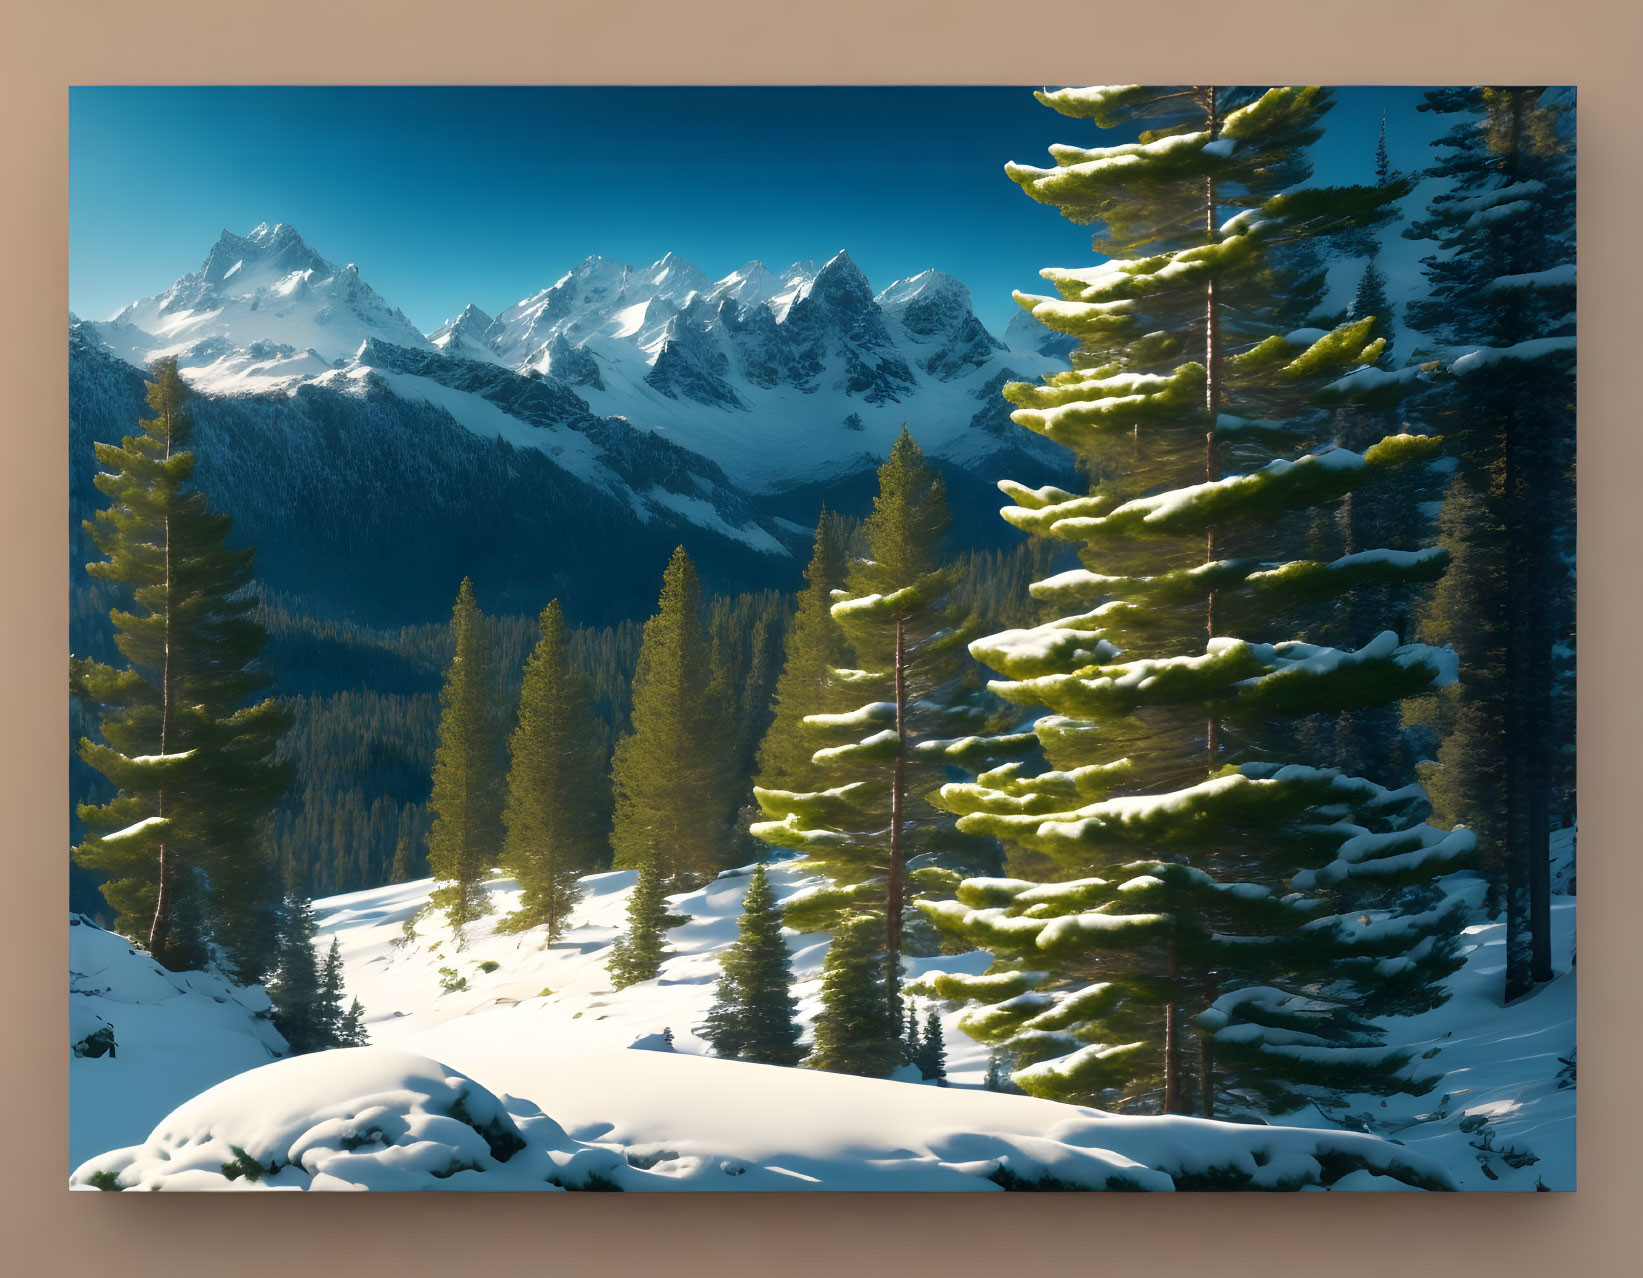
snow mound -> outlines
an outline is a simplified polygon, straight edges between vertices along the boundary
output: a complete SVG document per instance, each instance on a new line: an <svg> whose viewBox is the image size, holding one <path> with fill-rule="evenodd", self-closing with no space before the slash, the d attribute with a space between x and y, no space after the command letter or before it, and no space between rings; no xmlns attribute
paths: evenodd
<svg viewBox="0 0 1643 1278"><path fill-rule="evenodd" d="M261 987L242 987L210 972L169 972L125 939L102 929L80 915L69 916L70 1107L70 1165L111 1146L141 1139L159 1118L181 1102L228 1077L266 1063L286 1052L288 1046L269 1019L269 1000Z"/></svg>
<svg viewBox="0 0 1643 1278"><path fill-rule="evenodd" d="M1024 1098L910 1088L898 1083L726 1062L695 1061L698 1076L674 1080L666 1093L682 1115L698 1113L693 1085L706 1079L761 1091L779 1082L799 1121L784 1128L776 1150L767 1136L722 1144L675 1138L624 1147L575 1138L531 1101L491 1092L468 1076L424 1056L387 1047L339 1049L275 1062L221 1083L170 1113L143 1144L95 1157L73 1173L72 1186L97 1189L544 1190L556 1189L697 1190L839 1189L954 1190L1034 1189L1151 1190L1222 1187L1277 1189L1326 1187L1350 1175L1354 1187L1442 1188L1449 1182L1439 1164L1372 1136L1221 1123L1187 1118L1123 1118ZM837 1115L865 1113L892 1119L865 1144Z"/></svg>
<svg viewBox="0 0 1643 1278"><path fill-rule="evenodd" d="M84 1164L70 1180L75 1187L150 1189L375 1189L379 1190L560 1188L554 1175L576 1156L561 1128L527 1105L516 1120L499 1099L464 1076L426 1058L387 1048L354 1048L311 1054L273 1063L223 1082L174 1110L140 1146L114 1151ZM615 1156L593 1151L599 1163L615 1165Z"/></svg>

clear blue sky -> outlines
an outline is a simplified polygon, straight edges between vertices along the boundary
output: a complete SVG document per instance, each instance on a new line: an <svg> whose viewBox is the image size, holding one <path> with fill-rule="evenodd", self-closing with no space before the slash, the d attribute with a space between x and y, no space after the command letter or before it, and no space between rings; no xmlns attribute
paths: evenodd
<svg viewBox="0 0 1643 1278"><path fill-rule="evenodd" d="M553 282L572 263L593 253L642 266L673 250L716 278L755 257L775 269L847 248L877 289L932 266L967 282L983 323L1000 330L1014 310L1011 289L1040 290L1039 267L1087 263L1090 233L1029 200L1001 172L1006 159L1043 164L1050 142L1100 145L1101 130L1048 111L1023 88L261 88L89 87L70 90L70 309L96 320L198 268L223 228L244 234L261 221L292 223L324 257L358 264L363 278L427 332L472 300L491 313ZM1318 182L1369 181L1380 114L1387 110L1393 167L1411 169L1426 164L1436 121L1414 112L1419 89L1342 88L1316 156ZM1391 273L1412 276L1415 246L1409 244Z"/></svg>

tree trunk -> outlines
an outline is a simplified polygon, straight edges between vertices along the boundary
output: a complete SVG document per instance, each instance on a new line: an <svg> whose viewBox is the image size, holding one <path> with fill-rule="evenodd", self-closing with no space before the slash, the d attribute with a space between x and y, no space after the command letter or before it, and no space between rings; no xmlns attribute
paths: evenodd
<svg viewBox="0 0 1643 1278"><path fill-rule="evenodd" d="M1550 895L1550 817L1547 770L1542 769L1529 796L1528 809L1531 858L1528 877L1531 944L1531 979L1537 983L1549 981L1554 977L1551 948ZM1549 750L1536 750L1543 762L1549 763Z"/></svg>
<svg viewBox="0 0 1643 1278"><path fill-rule="evenodd" d="M1221 336L1215 280L1212 276L1205 286L1205 481L1212 482L1221 477L1216 435L1221 400L1220 357ZM1179 1013L1173 1000L1166 1016L1166 1050L1176 1075L1173 1106L1169 1099L1170 1087L1166 1084L1166 1112L1187 1112L1179 1076L1181 1071ZM1213 1115L1213 1049L1207 1039L1199 1038L1199 1064L1203 1114ZM1218 232L1216 183L1212 177L1205 181L1204 241L1212 244ZM1219 717L1212 710L1206 724L1206 774L1215 773L1219 754ZM1220 123L1216 88L1209 89L1208 130L1212 141L1219 137ZM1216 637L1216 592L1210 591L1206 601L1205 642ZM1217 554L1216 531L1213 525L1206 530L1205 563L1214 562ZM1178 976L1175 946L1171 943L1171 984Z"/></svg>
<svg viewBox="0 0 1643 1278"><path fill-rule="evenodd" d="M1539 489L1546 460L1543 446L1548 425L1534 407L1518 403L1503 422L1503 522L1506 532L1506 588L1501 602L1506 611L1505 693L1507 710L1505 760L1508 782L1506 905L1507 939L1505 999L1509 1002L1551 977L1549 803L1554 657L1547 598L1555 578L1556 549L1552 519ZM1536 86L1510 90L1502 175L1509 184L1533 175L1523 169L1528 116L1541 90ZM1506 346L1532 336L1527 320L1508 311L1504 331L1495 339ZM1518 250L1507 267L1510 274L1536 269Z"/></svg>
<svg viewBox="0 0 1643 1278"><path fill-rule="evenodd" d="M1205 414L1205 481L1212 482L1221 477L1217 447L1216 433L1221 399L1220 373L1220 350L1221 338L1215 282L1212 276L1206 285L1205 310ZM1217 188L1213 177L1205 181L1204 239L1206 244L1214 242L1217 232ZM1207 772L1214 773L1219 750L1219 719L1212 712L1206 727ZM1216 88L1209 89L1208 130L1212 142L1219 137L1220 121L1216 98ZM1206 601L1206 641L1216 636L1215 606L1217 593L1211 590ZM1205 562L1214 562L1217 553L1215 529L1212 525L1206 532Z"/></svg>
<svg viewBox="0 0 1643 1278"><path fill-rule="evenodd" d="M1214 1083L1214 1047L1212 1038L1206 1034L1199 1037L1199 1055L1201 1106L1202 1117L1215 1118ZM1212 1006L1218 994L1218 984L1214 973L1209 976L1205 1003Z"/></svg>
<svg viewBox="0 0 1643 1278"><path fill-rule="evenodd" d="M903 817L905 782L904 755L906 744L906 696L905 681L904 620L899 616L896 621L894 674L895 682L895 714L897 749L892 778L890 847L887 893L886 948L886 987L892 1010L899 1009L899 987L904 891Z"/></svg>
<svg viewBox="0 0 1643 1278"><path fill-rule="evenodd" d="M1165 1042L1164 1046L1165 1066L1163 1109L1166 1114L1185 1113L1182 1098L1178 1016L1178 994L1175 985L1179 972L1175 940L1170 940L1168 953L1169 957L1168 966L1170 985L1165 1011Z"/></svg>
<svg viewBox="0 0 1643 1278"><path fill-rule="evenodd" d="M169 514L163 519L164 557L164 652L161 674L162 709L159 753L163 757L167 752L173 700L171 682L171 629L173 612L169 527ZM164 966L170 966L166 956L170 943L169 939L174 869L168 861L165 842L158 848L158 883L155 912L151 924L148 945L150 955ZM171 460L172 414L169 404L165 413L166 444L165 461ZM157 800L157 815L164 817L165 797L163 787Z"/></svg>

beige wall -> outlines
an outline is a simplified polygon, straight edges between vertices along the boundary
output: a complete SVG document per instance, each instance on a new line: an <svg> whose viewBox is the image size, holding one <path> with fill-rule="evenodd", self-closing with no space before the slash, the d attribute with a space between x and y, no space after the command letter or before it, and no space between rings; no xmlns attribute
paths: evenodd
<svg viewBox="0 0 1643 1278"><path fill-rule="evenodd" d="M1638 1272L1643 1150L1638 1121L1641 854L1629 811L1639 790L1638 568L1632 554L1643 504L1627 481L1643 474L1633 388L1639 365L1639 92L1628 80L1643 37L1636 0L1132 0L1127 5L1055 0L837 0L829 5L740 0L503 4L490 0L283 0L241 5L193 0L11 0L1 26L0 349L4 357L0 466L0 751L0 1264L18 1275L269 1273L303 1262L321 1273L355 1263L391 1275L482 1273L874 1275L1140 1272L1155 1275L1537 1275L1590 1278ZM1434 1198L1201 1196L1189 1203L1125 1196L651 1198L591 1195L289 1199L70 1195L64 1190L66 1115L62 984L67 735L64 708L66 450L67 85L79 83L545 83L746 82L1086 83L1090 82L1571 83L1581 87L1582 405L1582 878L1583 1033L1581 1191L1573 1195Z"/></svg>

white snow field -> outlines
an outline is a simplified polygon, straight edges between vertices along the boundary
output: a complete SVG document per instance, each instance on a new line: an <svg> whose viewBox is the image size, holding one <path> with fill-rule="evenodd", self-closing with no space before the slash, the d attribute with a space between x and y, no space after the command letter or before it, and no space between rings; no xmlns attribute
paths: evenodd
<svg viewBox="0 0 1643 1278"><path fill-rule="evenodd" d="M74 1185L89 1188L252 1188L756 1190L989 1190L1047 1179L1046 1187L1177 1189L1246 1180L1256 1188L1411 1189L1574 1188L1574 899L1556 897L1558 979L1510 1008L1499 1007L1501 924L1470 928L1468 965L1450 979L1455 995L1442 1009L1393 1024L1393 1035L1449 1074L1424 1098L1352 1097L1342 1111L1304 1110L1277 1127L1116 1114L982 1089L987 1053L944 1015L951 1086L870 1079L715 1059L694 1032L712 1001L718 950L734 938L746 871L733 871L669 904L689 921L669 934L674 952L657 979L614 992L603 967L634 880L628 871L593 875L566 935L547 945L540 931L497 935L494 922L518 901L511 879L491 881L494 915L458 941L428 906L427 879L318 901L320 948L339 940L349 993L365 1005L372 1046L265 1063L280 1040L255 1014L261 991L233 992L215 978L164 973L118 938L83 925L79 952L97 955L124 1005L88 1004L117 1027L118 1056L74 1061ZM815 1014L825 936L790 936L802 1020ZM913 970L983 971L987 955L911 960ZM795 865L775 864L770 877L783 898L812 885ZM191 995L224 1010L216 1019L182 1001ZM192 1063L185 1080L174 1069L180 1056ZM186 1010L189 1031L171 1029Z"/></svg>

